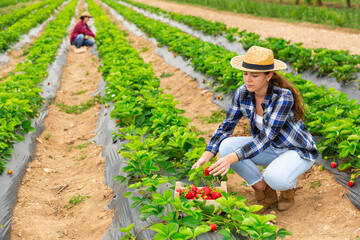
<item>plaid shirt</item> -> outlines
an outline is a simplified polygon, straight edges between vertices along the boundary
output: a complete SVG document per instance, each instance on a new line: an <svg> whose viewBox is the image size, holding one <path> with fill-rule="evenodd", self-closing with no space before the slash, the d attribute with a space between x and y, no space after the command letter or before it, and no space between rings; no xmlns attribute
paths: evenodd
<svg viewBox="0 0 360 240"><path fill-rule="evenodd" d="M236 125L244 115L250 120L250 130L253 140L235 151L240 160L252 158L259 154L272 144L273 147L280 148L284 148L297 151L302 158L314 161L319 154L312 136L307 130L303 121L294 122L295 111L293 107L294 103L294 99L291 91L287 89L279 87L269 84L265 98L261 105L264 111L263 116L263 129L260 131L255 125L255 115L256 113L254 93L248 91L245 84L237 89L235 93L230 107L226 117L212 137L206 149L216 155L222 141L232 134Z"/></svg>

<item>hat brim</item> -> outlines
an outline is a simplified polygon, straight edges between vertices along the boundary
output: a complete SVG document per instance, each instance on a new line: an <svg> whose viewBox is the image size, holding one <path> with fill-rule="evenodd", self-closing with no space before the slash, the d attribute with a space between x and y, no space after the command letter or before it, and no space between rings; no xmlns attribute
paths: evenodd
<svg viewBox="0 0 360 240"><path fill-rule="evenodd" d="M259 70L246 68L242 66L242 65L244 61L245 55L240 55L242 56L236 56L232 58L230 63L232 67L242 71L253 72L264 72L277 71L284 70L287 68L287 64L279 60L275 59L274 60L274 67L273 69L263 70Z"/></svg>
<svg viewBox="0 0 360 240"><path fill-rule="evenodd" d="M85 16L80 16L82 17L86 17L93 18L93 16L83 15Z"/></svg>

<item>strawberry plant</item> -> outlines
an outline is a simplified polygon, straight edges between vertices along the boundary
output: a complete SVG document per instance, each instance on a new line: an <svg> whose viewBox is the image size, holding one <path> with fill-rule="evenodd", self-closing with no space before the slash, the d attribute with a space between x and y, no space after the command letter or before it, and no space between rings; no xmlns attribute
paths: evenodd
<svg viewBox="0 0 360 240"><path fill-rule="evenodd" d="M5 160L10 159L14 150L13 145L15 141L20 141L24 140L23 135L35 130L31 125L31 120L38 115L38 111L41 107L43 103L43 99L41 95L42 90L36 86L47 76L47 69L51 62L55 59L59 45L62 41L63 37L67 34L67 27L74 13L76 5L76 0L72 0L68 4L57 16L55 20L49 23L41 37L37 39L29 49L29 53L25 61L18 64L14 72L17 73L8 77L5 81L0 84L0 175L5 171ZM60 4L60 0L53 3Z"/></svg>

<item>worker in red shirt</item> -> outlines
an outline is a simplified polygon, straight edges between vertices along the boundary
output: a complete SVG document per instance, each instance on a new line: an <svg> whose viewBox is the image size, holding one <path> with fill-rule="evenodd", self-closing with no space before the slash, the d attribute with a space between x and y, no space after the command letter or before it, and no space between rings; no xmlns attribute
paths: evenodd
<svg viewBox="0 0 360 240"><path fill-rule="evenodd" d="M95 38L95 34L91 31L87 23L92 16L91 16L89 12L83 12L80 17L81 21L78 22L75 26L71 34L70 41L71 45L75 45L78 49L84 46L93 46L94 42L91 40L87 39L87 36L91 36Z"/></svg>

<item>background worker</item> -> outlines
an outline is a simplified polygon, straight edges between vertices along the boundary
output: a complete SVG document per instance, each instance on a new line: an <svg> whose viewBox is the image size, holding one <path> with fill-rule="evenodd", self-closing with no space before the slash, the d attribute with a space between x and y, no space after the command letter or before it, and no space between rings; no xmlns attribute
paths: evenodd
<svg viewBox="0 0 360 240"><path fill-rule="evenodd" d="M83 12L80 17L80 21L76 24L71 34L70 41L71 45L75 45L77 49L78 49L84 46L93 46L94 42L93 41L88 39L87 36L90 36L95 38L95 34L91 31L87 23L92 16L91 16L89 12Z"/></svg>

